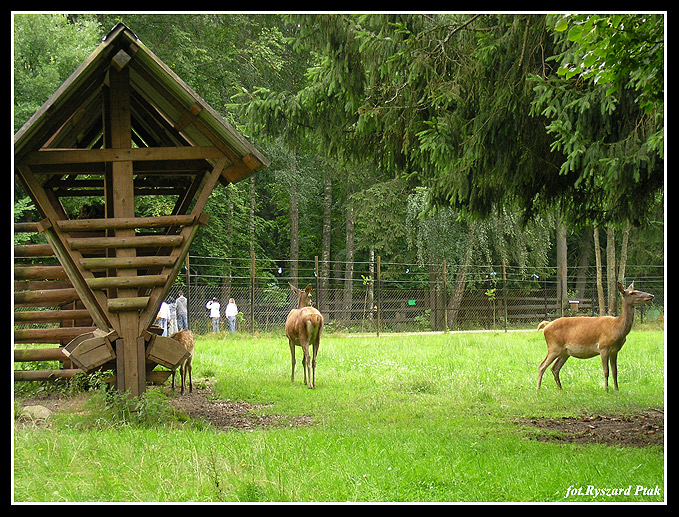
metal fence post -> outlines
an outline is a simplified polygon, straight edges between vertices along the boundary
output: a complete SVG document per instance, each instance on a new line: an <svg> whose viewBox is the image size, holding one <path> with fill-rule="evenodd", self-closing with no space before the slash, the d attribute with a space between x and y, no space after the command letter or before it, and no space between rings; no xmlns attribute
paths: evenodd
<svg viewBox="0 0 679 517"><path fill-rule="evenodd" d="M251 254L251 259L250 278L251 282L250 289L250 308L251 306L250 323L251 333L254 334L255 330L254 322L255 318L255 307L254 303L255 299L255 255L254 250Z"/></svg>

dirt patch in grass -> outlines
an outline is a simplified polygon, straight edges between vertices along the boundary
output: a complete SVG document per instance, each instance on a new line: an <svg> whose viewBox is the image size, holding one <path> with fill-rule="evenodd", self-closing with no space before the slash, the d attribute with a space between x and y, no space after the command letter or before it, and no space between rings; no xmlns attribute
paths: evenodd
<svg viewBox="0 0 679 517"><path fill-rule="evenodd" d="M548 442L560 442L584 444L595 443L623 447L635 447L664 446L664 410L656 409L650 409L639 414L631 415L594 415L579 417L545 418L524 419L518 422L547 432L534 433L528 438Z"/></svg>
<svg viewBox="0 0 679 517"><path fill-rule="evenodd" d="M244 401L221 400L216 398L211 387L208 385L204 388L194 387L193 391L182 396L178 391L170 393L167 400L170 406L181 411L191 419L205 421L215 428L223 430L250 430L269 427L288 427L309 426L314 424L313 418L308 416L298 416L294 417L272 414L264 414L265 405L254 405ZM19 408L35 405L42 405L54 413L64 411L78 411L90 397L87 393L73 396L55 393L46 393L20 399ZM49 425L49 420L39 421L21 417L17 420L16 425Z"/></svg>
<svg viewBox="0 0 679 517"><path fill-rule="evenodd" d="M193 392L188 392L183 396L178 394L169 400L170 404L175 408L179 409L192 419L199 419L207 422L213 427L226 430L231 429L249 430L268 427L292 427L313 425L313 419L307 416L291 417L279 415L261 414L266 405L255 405L242 401L234 401L215 399L210 388L202 389L194 387Z"/></svg>

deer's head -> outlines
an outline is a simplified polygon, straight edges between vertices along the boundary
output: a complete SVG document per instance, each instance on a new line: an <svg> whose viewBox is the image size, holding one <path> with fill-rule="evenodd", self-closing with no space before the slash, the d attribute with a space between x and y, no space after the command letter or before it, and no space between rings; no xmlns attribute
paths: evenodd
<svg viewBox="0 0 679 517"><path fill-rule="evenodd" d="M629 303L633 306L643 305L653 300L655 295L642 291L638 290L635 290L633 281L627 289L625 289L622 283L618 282L617 285L619 291L622 295L624 303Z"/></svg>
<svg viewBox="0 0 679 517"><path fill-rule="evenodd" d="M311 291L312 287L311 284L307 285L305 289L301 290L289 283L290 286L293 291L298 297L298 308L301 308L312 305L312 300Z"/></svg>

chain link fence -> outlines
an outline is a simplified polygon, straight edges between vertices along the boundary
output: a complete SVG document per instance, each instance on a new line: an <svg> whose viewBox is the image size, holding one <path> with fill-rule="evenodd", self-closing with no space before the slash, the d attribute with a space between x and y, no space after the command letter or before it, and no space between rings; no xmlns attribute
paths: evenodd
<svg viewBox="0 0 679 517"><path fill-rule="evenodd" d="M236 326L237 332L261 332L282 330L289 311L296 306L297 300L292 294L289 283L301 288L312 284L313 304L324 316L327 331L372 333L486 329L531 328L541 321L567 315L600 316L595 269L568 268L568 297L558 295L558 280L555 268L527 269L489 265L474 265L463 267L458 265L385 263L378 259L372 262L324 262L317 260L299 260L296 272L291 261L281 261L190 256L169 295L170 303L183 291L188 300L189 327L198 334L212 332L212 325L206 303L216 297L221 306L220 331L230 330L223 311L232 297L239 309ZM664 313L664 270L663 266L627 265L624 281L655 295L653 303L636 309L642 321L658 320Z"/></svg>

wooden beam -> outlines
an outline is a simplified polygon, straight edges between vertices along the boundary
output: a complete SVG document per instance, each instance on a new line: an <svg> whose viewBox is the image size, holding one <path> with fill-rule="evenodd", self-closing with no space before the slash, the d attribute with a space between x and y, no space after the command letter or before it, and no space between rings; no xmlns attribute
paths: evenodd
<svg viewBox="0 0 679 517"><path fill-rule="evenodd" d="M214 146L201 147L197 146L189 146L185 147L154 147L119 149L44 149L28 153L21 163L29 165L44 165L75 164L89 163L143 161L162 161L216 159L224 158L224 153Z"/></svg>
<svg viewBox="0 0 679 517"><path fill-rule="evenodd" d="M69 341L80 335L94 331L97 327L62 327L58 328L38 329L14 329L14 343L59 343L63 341Z"/></svg>
<svg viewBox="0 0 679 517"><path fill-rule="evenodd" d="M61 229L65 231L84 230L146 228L153 228L171 226L181 226L193 224L195 217L191 215L173 215L169 216L149 217L118 218L63 220L58 223Z"/></svg>
<svg viewBox="0 0 679 517"><path fill-rule="evenodd" d="M79 369L62 369L58 370L14 370L14 381L38 381L55 380L59 378L71 378L80 373L86 373Z"/></svg>
<svg viewBox="0 0 679 517"><path fill-rule="evenodd" d="M130 250L135 248L146 247L175 247L181 245L183 239L181 235L157 235L135 236L133 230L119 230L114 237L69 238L68 241L70 248L75 250L88 249L98 249L113 248L119 251L126 249ZM119 235L123 231L127 232L127 235ZM124 255L117 254L118 258L123 258ZM128 254L126 258L133 256Z"/></svg>
<svg viewBox="0 0 679 517"><path fill-rule="evenodd" d="M84 309L65 309L63 310L37 311L22 311L13 313L14 322L21 322L25 323L29 322L33 323L69 321L70 320L80 320L91 319L88 311Z"/></svg>
<svg viewBox="0 0 679 517"><path fill-rule="evenodd" d="M130 85L129 66L117 72L112 68L109 73L109 102L104 103L108 110L108 131L105 137L106 152L118 153L119 158L105 160L111 162L110 190L107 194L107 204L112 201L112 212L106 215L115 218L135 218L135 205L132 157L133 153L132 144ZM145 364L143 341L140 349L138 338L138 313L130 311L119 313L119 326L115 349L117 360L117 386L119 391L128 393L133 397L142 395L146 389ZM135 237L135 230L131 228L115 228L115 237L105 239L120 241L138 242ZM115 246L115 257L120 258L128 258L137 256L133 246ZM117 290L117 300L136 296L138 291L132 287ZM116 272L119 278L136 277L136 269L122 269ZM110 298L107 309L112 310Z"/></svg>
<svg viewBox="0 0 679 517"><path fill-rule="evenodd" d="M67 248L65 236L56 225L58 220L62 218L53 206L49 198L32 173L30 167L24 165L16 167L24 184L30 192L31 197L48 219L40 224L40 230L46 238L52 250L67 273L80 299L88 310L96 326L107 330L111 325L104 304L105 296L102 292L99 296L92 293L86 284L85 279L88 273L82 273L77 262L80 258L80 253ZM53 226L50 221L55 221Z"/></svg>
<svg viewBox="0 0 679 517"><path fill-rule="evenodd" d="M162 285L167 281L168 275L143 275L141 276L103 277L88 279L87 282L88 286L92 289L106 289L112 287L126 289L132 288L153 287Z"/></svg>
<svg viewBox="0 0 679 517"><path fill-rule="evenodd" d="M136 257L106 257L82 258L80 262L85 269L123 269L130 268L143 269L153 267L168 267L174 264L175 259L170 256L138 256Z"/></svg>

